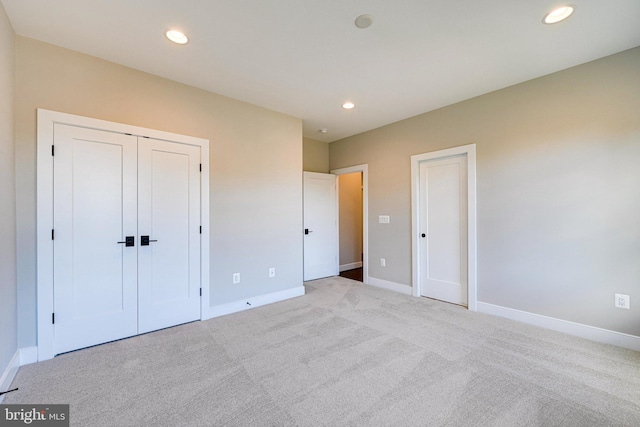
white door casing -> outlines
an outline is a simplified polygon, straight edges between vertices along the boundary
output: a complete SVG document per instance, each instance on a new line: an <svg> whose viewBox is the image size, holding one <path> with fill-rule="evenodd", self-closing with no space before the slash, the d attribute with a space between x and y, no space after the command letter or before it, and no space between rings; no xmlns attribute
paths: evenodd
<svg viewBox="0 0 640 427"><path fill-rule="evenodd" d="M475 143L434 152L411 156L412 186L412 287L414 296L424 295L429 286L425 282L430 275L445 282L455 282L455 263L461 263L459 276L464 276L466 271L466 304L469 310L477 311L477 277L476 216L476 164ZM451 197L443 196L446 192L431 195L437 198L448 200L448 206L431 213L440 217L440 229L444 225L450 232L439 235L437 231L434 237L434 249L440 250L440 255L439 265L432 265L432 272L428 271L429 232L425 232L426 238L421 238L425 224L421 223L428 208L425 204L427 199L421 196L428 185L424 177L424 170L430 162L440 159L450 159L441 164L438 172L434 171L433 179L443 178L443 184L434 186L436 193L457 183L466 187L466 196L458 205L463 211L458 219L465 223L460 229L460 237L464 239L464 225L466 225L466 250L462 243L463 251L454 263L444 258L443 254L455 252L452 243L456 240L451 234L453 220L446 213L455 210L455 203ZM459 161L451 158L465 158L466 174L456 176L453 170L458 167L452 165ZM458 304L464 304L464 295Z"/></svg>
<svg viewBox="0 0 640 427"><path fill-rule="evenodd" d="M467 221L466 154L420 162L420 231L421 295L460 305L467 306Z"/></svg>
<svg viewBox="0 0 640 427"><path fill-rule="evenodd" d="M139 162L138 195L138 228L140 236L149 236L149 245L138 244L139 259L138 282L139 334L199 319L201 315L200 302L200 237L199 233L200 219L200 147L144 138L140 138L138 145Z"/></svg>
<svg viewBox="0 0 640 427"><path fill-rule="evenodd" d="M338 275L339 271L338 259L338 238L336 175L310 172L304 172L304 241L303 245L304 251L303 257L304 261L304 280L306 281Z"/></svg>
<svg viewBox="0 0 640 427"><path fill-rule="evenodd" d="M189 203L189 242L182 244L198 250L189 253L189 294L199 296L195 308L197 320L209 307L209 153L208 140L62 113L38 109L37 171L37 344L39 361L49 359L69 347L57 347L57 340L65 331L56 329L71 317L63 305L68 303L70 295L81 303L91 296L103 296L106 301L100 301L96 314L79 305L73 313L77 326L82 316L99 317L100 311L107 312L120 303L130 320L129 303L138 291L138 283L132 293L127 272L134 268L148 247L141 247L137 211L140 207L137 198L137 141L149 140L149 144L167 144L182 149L188 146L196 155L188 160L200 159L197 174L194 167L189 167L189 201L198 200L199 206ZM86 272L99 270L104 277L120 274L105 267L117 264L117 256L121 256L121 271L127 275L120 294L104 286L105 281L99 278L85 288L73 288L73 280L67 290L67 302L56 293L54 306L54 277L54 263L64 262L55 269L55 274L66 274L78 283L90 275ZM79 331L89 337L83 344L70 344L77 348L111 340L108 327L99 326L93 321L86 321ZM54 208L54 178L59 181L56 185L73 185L83 202L73 201L78 206L68 207L64 199L56 200ZM75 140L74 152L65 165L64 142L54 148L54 135L64 137L66 130L72 129L80 135ZM94 244L112 233L119 225L121 229L114 245L119 249L115 250L105 244ZM79 218L65 224L60 218L76 209ZM165 197L164 206L168 204L167 199L175 198L175 193L161 190L155 199ZM135 248L119 243L127 236L135 237ZM72 262L65 273L64 258L55 260L54 250ZM99 227L95 227L96 221L83 222L81 218L91 216L105 222ZM75 228L73 236L64 237L64 229L70 225ZM85 164L77 161L70 170L68 163L79 159L93 159ZM75 253L63 244L66 237L75 247ZM160 299L175 292L161 286L153 291L163 289L166 293ZM136 307L135 327L138 334L138 307ZM61 162L54 176L54 159ZM162 166L164 173L172 162L165 161ZM120 171L107 165L116 166L121 156ZM87 242L86 234L92 234L94 242ZM58 308L63 311L56 313L54 327L52 315ZM115 337L115 339L131 335L130 331ZM136 283L139 278L134 270L133 276ZM118 209L122 210L121 216L114 212ZM54 222L57 218L56 226L54 239ZM135 185L125 185L133 180ZM185 208L175 210L184 213ZM101 333L108 334L99 339ZM122 149L120 156L115 152ZM121 187L120 196L117 187Z"/></svg>
<svg viewBox="0 0 640 427"><path fill-rule="evenodd" d="M125 235L136 236L137 195L135 191L137 179L136 148L136 137L128 135L56 124L55 129L56 154L54 165L54 220L56 237L53 241L55 297L54 301L55 325L55 354L61 353L137 334L137 248L124 246Z"/></svg>

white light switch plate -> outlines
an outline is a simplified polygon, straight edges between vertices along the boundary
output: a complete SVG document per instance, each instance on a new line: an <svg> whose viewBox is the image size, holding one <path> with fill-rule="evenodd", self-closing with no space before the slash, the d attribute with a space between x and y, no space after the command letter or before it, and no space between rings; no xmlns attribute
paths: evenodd
<svg viewBox="0 0 640 427"><path fill-rule="evenodd" d="M390 223L390 216L386 215L380 215L379 218L379 223L383 224L387 224Z"/></svg>
<svg viewBox="0 0 640 427"><path fill-rule="evenodd" d="M615 294L615 307L620 308L626 309L630 309L630 299L629 295L619 294Z"/></svg>

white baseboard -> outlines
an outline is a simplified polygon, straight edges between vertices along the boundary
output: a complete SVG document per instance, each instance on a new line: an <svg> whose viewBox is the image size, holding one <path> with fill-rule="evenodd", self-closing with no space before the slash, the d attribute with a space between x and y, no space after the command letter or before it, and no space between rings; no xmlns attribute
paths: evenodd
<svg viewBox="0 0 640 427"><path fill-rule="evenodd" d="M397 292L408 295L412 295L412 287L398 283L372 277L368 277L365 281L365 284Z"/></svg>
<svg viewBox="0 0 640 427"><path fill-rule="evenodd" d="M340 265L339 267L339 271L341 272L359 268L362 268L363 264L362 262L353 262L355 263L351 263Z"/></svg>
<svg viewBox="0 0 640 427"><path fill-rule="evenodd" d="M536 326L561 332L595 341L626 348L640 352L640 337L573 322L532 313L491 304L482 302L477 303L478 312L506 318L518 321Z"/></svg>
<svg viewBox="0 0 640 427"><path fill-rule="evenodd" d="M21 366L37 362L37 346L33 346L31 347L27 347L17 350L0 378L0 391L7 391L16 375L19 368ZM0 404L3 400L5 395L0 395Z"/></svg>
<svg viewBox="0 0 640 427"><path fill-rule="evenodd" d="M297 287L264 295L249 298L211 307L206 317L203 317L203 320L234 313L285 300L305 295L305 290L304 286Z"/></svg>
<svg viewBox="0 0 640 427"><path fill-rule="evenodd" d="M7 391L10 387L13 380L14 379L20 365L20 350L17 350L0 378L0 391ZM2 403L4 399L5 395L0 395L0 403Z"/></svg>

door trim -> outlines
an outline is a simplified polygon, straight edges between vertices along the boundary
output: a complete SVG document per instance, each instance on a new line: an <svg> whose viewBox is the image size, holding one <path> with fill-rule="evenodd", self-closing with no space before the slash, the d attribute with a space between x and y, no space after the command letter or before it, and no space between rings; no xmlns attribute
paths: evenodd
<svg viewBox="0 0 640 427"><path fill-rule="evenodd" d="M201 243L201 262L200 281L202 290L201 307L201 318L209 310L210 290L210 270L209 177L209 140L96 119L42 109L37 109L37 173L36 188L37 192L36 249L37 260L36 264L37 278L36 288L37 302L37 339L38 361L54 358L54 328L52 323L53 303L53 246L51 236L53 228L53 165L52 148L54 140L54 124L61 124L152 138L173 142L199 146L201 150L202 173L201 177L201 207L200 216L202 228Z"/></svg>
<svg viewBox="0 0 640 427"><path fill-rule="evenodd" d="M363 189L363 283L367 285L370 279L369 276L368 245L369 240L368 235L369 228L368 223L368 163L355 166L331 170L330 173L337 175L341 175L360 172L362 173ZM339 220L339 203L338 205L338 222ZM339 235L338 237L338 246L339 244ZM336 193L339 197L339 192ZM339 256L338 258L338 265L339 263Z"/></svg>
<svg viewBox="0 0 640 427"><path fill-rule="evenodd" d="M476 144L467 145L411 156L411 177L412 229L412 279L413 295L417 297L421 295L420 253L419 236L419 222L420 214L419 210L420 190L420 162L460 155L466 155L467 159L468 235L467 239L468 255L468 310L477 312L477 244L476 199Z"/></svg>

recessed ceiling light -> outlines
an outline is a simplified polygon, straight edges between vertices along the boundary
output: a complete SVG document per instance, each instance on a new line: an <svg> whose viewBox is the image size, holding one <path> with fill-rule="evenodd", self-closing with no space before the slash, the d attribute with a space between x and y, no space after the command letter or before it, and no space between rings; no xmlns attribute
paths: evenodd
<svg viewBox="0 0 640 427"><path fill-rule="evenodd" d="M346 103L342 104L342 108L349 110L349 109L353 109L355 106L355 104L351 102L344 102Z"/></svg>
<svg viewBox="0 0 640 427"><path fill-rule="evenodd" d="M367 28L372 25L373 21L373 17L368 14L364 14L359 16L355 19L355 26L362 29Z"/></svg>
<svg viewBox="0 0 640 427"><path fill-rule="evenodd" d="M179 44L187 44L189 40L187 36L183 33L179 31L175 30L170 30L165 33L165 34L168 39L173 42Z"/></svg>
<svg viewBox="0 0 640 427"><path fill-rule="evenodd" d="M575 5L566 5L557 8L545 15L543 19L543 23L548 24L554 24L564 20L571 16L575 10Z"/></svg>

